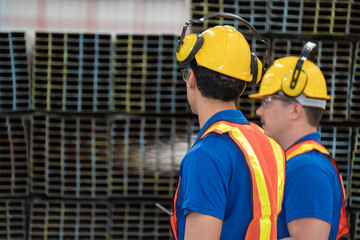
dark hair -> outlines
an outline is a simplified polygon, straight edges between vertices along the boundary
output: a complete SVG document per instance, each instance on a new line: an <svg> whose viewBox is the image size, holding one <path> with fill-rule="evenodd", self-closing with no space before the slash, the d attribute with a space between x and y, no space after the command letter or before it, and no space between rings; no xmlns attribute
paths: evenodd
<svg viewBox="0 0 360 240"><path fill-rule="evenodd" d="M321 108L305 106L303 106L303 107L305 111L308 123L312 126L317 127L319 125L322 118L323 113L323 109Z"/></svg>
<svg viewBox="0 0 360 240"><path fill-rule="evenodd" d="M309 124L314 127L318 127L322 118L323 113L323 109L322 108L306 106L302 106L305 111L305 115ZM283 96L283 98L291 100L297 102L296 98L286 97L288 96ZM291 103L289 102L283 101L284 106L285 105L289 105Z"/></svg>
<svg viewBox="0 0 360 240"><path fill-rule="evenodd" d="M237 101L243 91L245 86L245 82L235 78L219 73L201 66L197 65L196 61L193 61L190 66L193 71L194 71L197 83L198 88L202 95L205 97L217 99L223 101Z"/></svg>

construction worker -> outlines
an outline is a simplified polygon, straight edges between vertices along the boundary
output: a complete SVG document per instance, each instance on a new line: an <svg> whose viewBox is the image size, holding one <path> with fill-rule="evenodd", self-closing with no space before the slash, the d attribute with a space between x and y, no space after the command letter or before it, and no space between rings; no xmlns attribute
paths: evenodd
<svg viewBox="0 0 360 240"><path fill-rule="evenodd" d="M266 72L260 86L259 92L250 96L250 98L261 99L261 105L255 112L260 119L262 127L267 135L277 141L286 151L287 162L286 167L286 176L283 206L277 222L278 235L279 239L290 237L309 240L314 239L337 239L349 232L345 209L345 191L335 162L320 141L320 136L317 130L328 99L326 82L321 70L312 62L308 60L316 48L316 44L308 41L299 57L286 57L276 60Z"/></svg>
<svg viewBox="0 0 360 240"><path fill-rule="evenodd" d="M236 110L236 101L249 84L255 84L260 80L262 73L262 64L258 58L250 52L250 48L243 35L231 26L217 26L206 30L200 34L182 35L176 56L183 73L183 77L186 84L188 101L194 114L198 114L199 124L201 129L194 144L185 156L181 163L178 184L173 201L173 212L170 218L171 226L175 239L276 239L276 220L280 211L284 185L285 163L285 156L282 148L273 140L265 135L260 127L247 121L241 111Z"/></svg>

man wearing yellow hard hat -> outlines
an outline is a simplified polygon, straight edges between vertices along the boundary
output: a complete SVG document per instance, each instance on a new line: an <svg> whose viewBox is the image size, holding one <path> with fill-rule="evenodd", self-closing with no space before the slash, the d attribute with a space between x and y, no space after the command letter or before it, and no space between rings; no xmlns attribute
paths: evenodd
<svg viewBox="0 0 360 240"><path fill-rule="evenodd" d="M282 209L277 221L278 239L290 237L297 239L337 239L349 232L345 209L345 194L343 184L335 162L320 141L320 137L317 129L328 99L326 83L321 70L312 62L308 60L309 56L316 48L316 44L308 41L299 57L286 57L276 60L270 68L266 71L257 94L250 95L250 98L261 99L261 105L256 112L260 119L262 127L267 135L277 141L286 151L286 179Z"/></svg>
<svg viewBox="0 0 360 240"><path fill-rule="evenodd" d="M187 98L193 112L198 115L199 123L201 129L194 144L185 156L181 163L177 189L174 195L172 214L170 218L171 228L175 239L245 239L249 240L258 239L277 239L276 219L280 211L284 185L285 173L285 155L282 148L272 139L267 137L258 126L247 121L241 112L236 109L236 101L248 85L257 83L262 76L262 64L251 50L243 35L231 26L215 26L198 35L192 34L185 36L186 28L183 32L176 55L180 66L187 89ZM243 21L235 15L230 16L236 20Z"/></svg>

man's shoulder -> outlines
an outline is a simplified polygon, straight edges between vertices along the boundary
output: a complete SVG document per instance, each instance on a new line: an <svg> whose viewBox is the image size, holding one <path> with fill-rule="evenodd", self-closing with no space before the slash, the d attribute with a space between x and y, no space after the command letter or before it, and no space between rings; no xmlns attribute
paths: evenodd
<svg viewBox="0 0 360 240"><path fill-rule="evenodd" d="M215 161L219 161L224 162L232 161L234 159L239 159L239 155L243 155L241 150L231 138L228 134L218 134L214 132L211 132L203 138L196 143L187 153L184 159L186 162L186 159L197 159L201 158L200 162L201 161L205 161L205 159L211 159Z"/></svg>
<svg viewBox="0 0 360 240"><path fill-rule="evenodd" d="M336 175L336 171L334 168L328 155L326 155L316 150L313 150L308 152L300 154L294 157L289 160L288 161L286 165L287 174L292 174L295 172L301 173L302 172L307 171L314 175L324 175L324 174L328 176Z"/></svg>
<svg viewBox="0 0 360 240"><path fill-rule="evenodd" d="M233 149L237 146L236 145L228 134L220 134L213 132L211 132L208 134L194 145L191 150L200 151L204 150L207 151L213 151L219 154L221 154L222 153L218 150L220 149L224 150L225 149Z"/></svg>
<svg viewBox="0 0 360 240"><path fill-rule="evenodd" d="M294 165L298 166L305 165L321 165L325 163L329 163L331 164L329 156L315 149L308 151L297 155L288 160L287 163L289 165Z"/></svg>

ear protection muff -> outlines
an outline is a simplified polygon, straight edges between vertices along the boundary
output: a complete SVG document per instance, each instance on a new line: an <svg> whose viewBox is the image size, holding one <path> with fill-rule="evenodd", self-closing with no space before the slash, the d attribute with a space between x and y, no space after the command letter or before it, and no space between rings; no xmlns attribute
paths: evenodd
<svg viewBox="0 0 360 240"><path fill-rule="evenodd" d="M189 65L192 60L194 59L196 54L200 49L203 43L203 38L202 34L197 35L193 34L191 34L187 36L186 35L183 45L179 50L176 55L180 66L184 66Z"/></svg>
<svg viewBox="0 0 360 240"><path fill-rule="evenodd" d="M281 87L284 94L290 97L296 97L300 95L304 90L307 84L308 77L307 76L306 72L303 71L302 68L303 65L306 60L314 56L314 48L315 50L317 46L315 43L311 42L307 42L302 51L297 62L294 70L290 69L285 75L283 79Z"/></svg>
<svg viewBox="0 0 360 240"><path fill-rule="evenodd" d="M254 27L248 22L244 19L236 15L228 13L214 13L205 16L198 20L189 20L184 24L183 29L177 48L176 54L179 66L183 67L189 64L195 57L195 56L200 49L203 43L203 38L202 34L197 35L192 34L185 36L188 26L194 23L201 23L210 18L221 17L232 19L236 20L241 22L248 27L257 38L265 45L266 49L266 53L262 63L261 62L254 53L251 53L251 73L253 76L251 82L248 82L247 86L254 86L260 81L264 71L266 70L263 68L268 57L269 45L266 41L262 39ZM261 66L260 71L259 70L259 65ZM196 36L196 40L194 41L195 36Z"/></svg>
<svg viewBox="0 0 360 240"><path fill-rule="evenodd" d="M263 72L266 71L263 69L263 65L256 55L252 52L251 53L251 72L253 76L252 81L248 83L248 87L249 85L250 87L256 85L261 80ZM260 71L260 75L259 73Z"/></svg>

